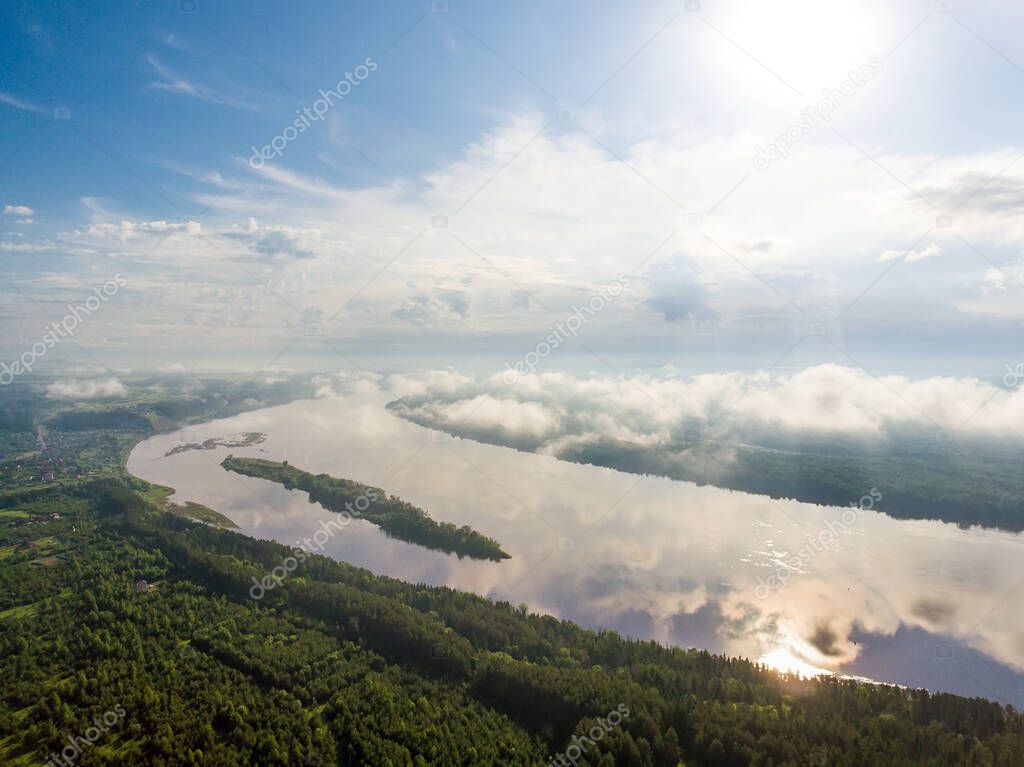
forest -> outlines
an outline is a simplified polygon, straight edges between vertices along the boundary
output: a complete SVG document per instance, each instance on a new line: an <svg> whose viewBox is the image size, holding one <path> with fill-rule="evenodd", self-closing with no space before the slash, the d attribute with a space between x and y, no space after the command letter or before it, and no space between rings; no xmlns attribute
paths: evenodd
<svg viewBox="0 0 1024 767"><path fill-rule="evenodd" d="M287 463L253 458L240 458L229 455L220 463L226 470L279 483L288 489L296 488L307 492L311 501L318 503L328 510L340 513L346 512L355 518L363 519L377 525L388 536L428 548L471 558L498 561L509 558L498 542L466 526L459 527L447 522L436 522L423 510L394 496L388 496L384 490L324 474L314 475L291 466Z"/></svg>

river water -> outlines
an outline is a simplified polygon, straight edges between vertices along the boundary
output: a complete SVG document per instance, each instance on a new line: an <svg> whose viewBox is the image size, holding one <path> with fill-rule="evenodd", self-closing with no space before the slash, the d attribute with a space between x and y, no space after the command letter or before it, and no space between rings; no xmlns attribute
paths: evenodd
<svg viewBox="0 0 1024 767"><path fill-rule="evenodd" d="M375 527L358 519L324 543L324 554L403 580L449 586L516 603L591 627L759 660L778 669L812 673L827 671L1024 704L1024 536L996 531L966 530L942 522L897 520L864 508L832 508L626 473L454 438L407 422L385 411L386 394L371 391L298 401L188 428L186 432L156 436L136 446L128 461L129 472L144 479L176 488L175 500L200 502L230 517L246 534L294 545L337 516L308 501L305 493L225 471L219 464L228 453L288 461L297 467L378 486L427 510L436 520L468 525L498 540L512 558L499 563L464 559L387 538ZM179 444L257 431L268 434L262 445L166 453Z"/></svg>

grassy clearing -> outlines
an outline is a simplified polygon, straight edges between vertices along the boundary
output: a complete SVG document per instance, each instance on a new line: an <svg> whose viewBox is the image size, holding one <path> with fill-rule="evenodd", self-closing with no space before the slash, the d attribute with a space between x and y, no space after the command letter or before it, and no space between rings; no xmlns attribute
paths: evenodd
<svg viewBox="0 0 1024 767"><path fill-rule="evenodd" d="M215 526L226 528L234 528L238 527L231 519L220 513L203 505L188 500L184 506L168 502L167 506L168 510L177 515Z"/></svg>
<svg viewBox="0 0 1024 767"><path fill-rule="evenodd" d="M149 484L146 490L139 492L145 499L155 504L163 504L175 492L173 488L155 484Z"/></svg>
<svg viewBox="0 0 1024 767"><path fill-rule="evenodd" d="M18 620L33 616L37 613L40 602L18 606L0 611L0 620Z"/></svg>

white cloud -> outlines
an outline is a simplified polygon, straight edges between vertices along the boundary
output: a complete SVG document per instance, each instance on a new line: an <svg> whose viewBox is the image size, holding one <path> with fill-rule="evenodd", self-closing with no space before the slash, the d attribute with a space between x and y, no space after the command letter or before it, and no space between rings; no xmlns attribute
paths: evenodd
<svg viewBox="0 0 1024 767"><path fill-rule="evenodd" d="M935 243L931 243L922 250L915 250L911 249L905 251L889 250L881 254L878 259L879 262L888 262L903 258L909 263L918 261L943 254L942 248Z"/></svg>
<svg viewBox="0 0 1024 767"><path fill-rule="evenodd" d="M41 113L45 111L43 108L30 102L5 92L0 92L0 102L8 105L20 110L37 113Z"/></svg>
<svg viewBox="0 0 1024 767"><path fill-rule="evenodd" d="M33 243L20 243L0 242L0 251L9 252L44 252L52 249L45 245Z"/></svg>
<svg viewBox="0 0 1024 767"><path fill-rule="evenodd" d="M152 81L151 86L156 89L187 96L211 103L252 110L256 107L247 99L240 97L247 90L235 85L226 83L223 87L209 85L187 78L164 64L155 55L149 54L146 59L158 76L158 80Z"/></svg>
<svg viewBox="0 0 1024 767"><path fill-rule="evenodd" d="M1020 298L1024 285L1024 264L1017 262L987 269L982 276L981 288L977 295L957 300L954 304L958 310L967 313L1006 320L1024 320L1024 303Z"/></svg>
<svg viewBox="0 0 1024 767"><path fill-rule="evenodd" d="M394 374L387 377L387 391L398 397L433 395L431 396L451 395L474 384L474 378L458 372L449 370L437 370L419 374Z"/></svg>
<svg viewBox="0 0 1024 767"><path fill-rule="evenodd" d="M46 396L51 399L63 400L98 399L115 397L127 394L126 388L117 379L112 378L104 380L96 379L87 380L69 379L52 383L46 387Z"/></svg>
<svg viewBox="0 0 1024 767"><path fill-rule="evenodd" d="M122 243L132 238L153 234L164 235L179 233L190 235L201 235L201 225L198 221L190 220L178 222L169 222L164 220L144 221L121 220L117 223L102 221L94 222L83 230L79 230L76 235L80 236L85 235L93 237L117 237Z"/></svg>
<svg viewBox="0 0 1024 767"><path fill-rule="evenodd" d="M34 214L33 209L27 206L21 205L14 205L6 204L3 211L5 215L18 217L21 218L31 218Z"/></svg>
<svg viewBox="0 0 1024 767"><path fill-rule="evenodd" d="M986 287L992 290L1002 292L1006 291L1006 285L1008 277L1005 271L998 269L992 268L986 270L984 276L984 280Z"/></svg>
<svg viewBox="0 0 1024 767"><path fill-rule="evenodd" d="M807 324L807 317L834 317L857 299L844 321L915 322L928 310L942 318L928 332L966 337L990 314L982 276L990 265L940 227L919 246L913 243L936 222L934 212L884 175L851 146L808 143L777 168L751 175L748 156L760 137L742 134L705 141L670 134L615 148L630 168L585 134L557 124L546 129L541 115L523 114L507 117L450 161L421 176L375 186L349 186L270 163L257 174L180 171L193 185L196 209L208 207L201 223L141 219L86 198L90 223L51 241L87 260L90 269L107 257L112 271L130 261L140 301L119 317L127 327L139 327L181 344L238 346L238 327L259 331L269 347L277 342L279 328L295 327L310 306L321 309L328 334L372 343L414 338L425 346L474 338L523 353L545 336L557 315L621 274L638 274L629 289L586 330L590 340L665 349L699 326L713 324L719 343L756 343ZM881 154L878 160L897 175L955 197L967 172L994 174L1007 165L1008 150L942 158ZM1024 241L1024 218L1005 206L982 207L977 196L957 212L956 233L998 264ZM893 269L874 282L901 246L909 262L929 258L929 270ZM686 227L688 211L706 209L736 187L698 227ZM432 227L431 214L408 190L450 216L449 227ZM197 178L238 178L232 185L208 185ZM998 316L1013 317L1009 302ZM110 321L123 309L111 306Z"/></svg>
<svg viewBox="0 0 1024 767"><path fill-rule="evenodd" d="M973 378L935 377L915 380L902 376L875 377L855 368L824 364L791 374L751 373L714 373L685 378L640 376L576 378L559 372L524 376L510 387L498 376L470 382L432 373L419 388L402 379L401 389L415 394L395 406L397 412L424 424L443 429L459 428L479 436L496 432L509 439L525 441L543 452L557 453L571 446L613 439L648 446L682 443L687 428L707 428L707 437L722 441L759 432L878 440L912 428L934 435L939 430L951 430L974 436L1018 438L1024 431L1024 387L1007 391Z"/></svg>
<svg viewBox="0 0 1024 767"><path fill-rule="evenodd" d="M550 404L497 397L487 394L481 394L447 403L425 403L416 413L432 422L447 426L463 424L475 430L509 435L513 438L523 438L544 440L555 436L561 424L560 414L557 407Z"/></svg>

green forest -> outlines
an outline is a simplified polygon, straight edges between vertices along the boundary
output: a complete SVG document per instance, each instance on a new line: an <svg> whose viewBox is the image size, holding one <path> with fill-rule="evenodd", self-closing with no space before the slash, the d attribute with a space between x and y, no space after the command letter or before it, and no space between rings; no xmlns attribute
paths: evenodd
<svg viewBox="0 0 1024 767"><path fill-rule="evenodd" d="M279 483L288 489L298 489L308 492L311 501L318 503L328 510L340 513L345 512L355 518L364 519L376 525L389 536L432 549L472 558L499 561L510 556L501 549L498 542L466 526L459 527L447 522L436 522L423 510L394 496L388 496L384 490L324 474L314 475L289 465L287 461L279 462L254 458L241 458L228 455L221 464L226 470Z"/></svg>

